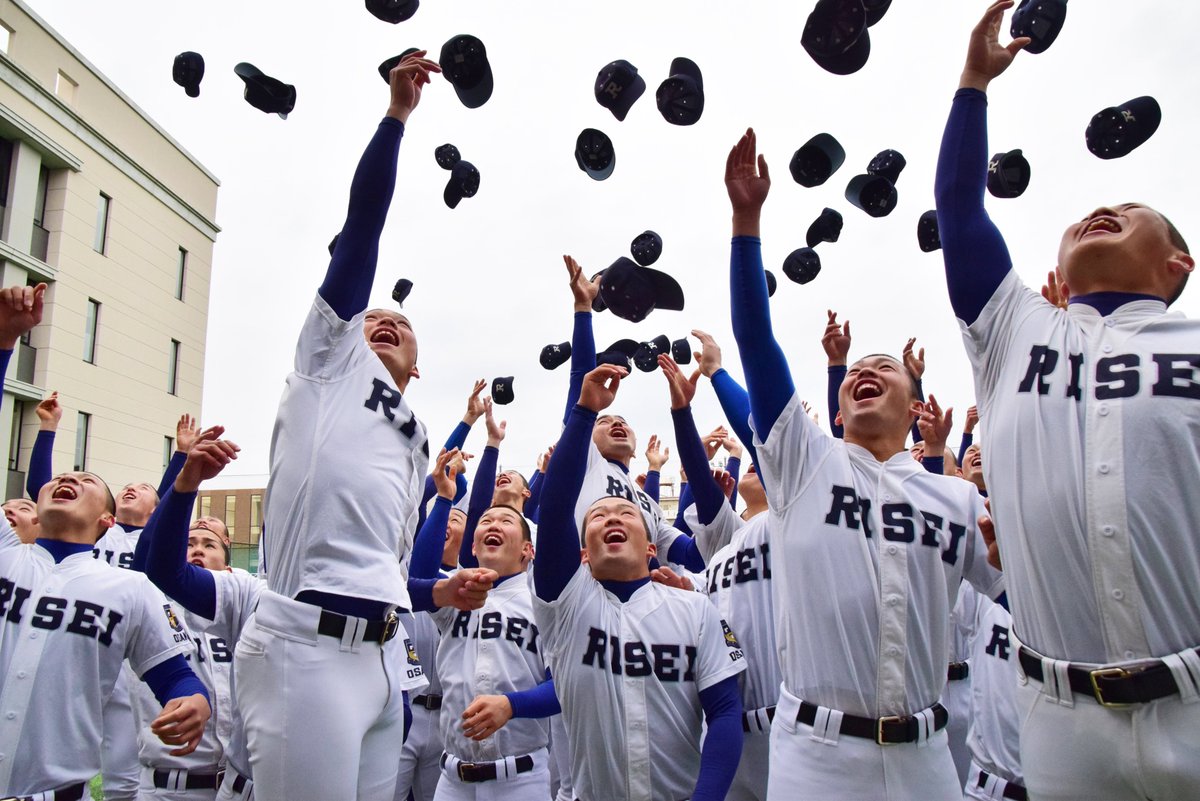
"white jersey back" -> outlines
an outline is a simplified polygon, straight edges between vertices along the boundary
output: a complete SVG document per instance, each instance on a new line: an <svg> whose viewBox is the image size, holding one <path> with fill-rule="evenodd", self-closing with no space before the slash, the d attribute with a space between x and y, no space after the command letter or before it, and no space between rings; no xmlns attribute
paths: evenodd
<svg viewBox="0 0 1200 801"><path fill-rule="evenodd" d="M664 512L659 505L637 486L636 481L622 466L607 460L601 455L594 442L589 442L587 467L581 490L577 500L575 514L577 531L584 531L583 521L588 508L598 500L608 496L622 497L640 506L649 529L652 533L651 541L657 546L657 555L660 562L666 563L669 549L674 540L683 533L673 527L665 518Z"/></svg>
<svg viewBox="0 0 1200 801"><path fill-rule="evenodd" d="M825 435L805 413L794 395L762 444L755 433L762 479L770 504L769 539L775 589L776 630L784 684L789 693L812 703L869 718L911 714L935 704L946 681L950 613L963 576L992 597L1002 592L1002 577L986 563L986 551L975 521L986 511L975 487L961 479L928 473L904 450L881 464L868 450Z"/></svg>
<svg viewBox="0 0 1200 801"><path fill-rule="evenodd" d="M1166 312L1162 301L1144 300L1127 303L1105 318L1085 304L1072 304L1066 312L1051 306L1010 271L964 338L974 371L978 404L984 427L984 466L1005 567L1012 576L1010 602L1020 640L1049 658L1101 663L1164 656L1200 644L1200 504L1189 502L1200 480L1200 323Z"/></svg>
<svg viewBox="0 0 1200 801"><path fill-rule="evenodd" d="M269 521L262 550L270 589L290 599L307 589L409 606L404 568L415 533L417 511L428 466L428 446L425 427L415 418L378 357L369 349L362 332L364 312L343 322L318 294L299 336L294 371L287 379L271 442L271 473L265 497L264 519Z"/></svg>
<svg viewBox="0 0 1200 801"><path fill-rule="evenodd" d="M541 656L538 627L533 621L532 590L524 574L510 577L490 591L482 609L467 612L449 608L440 609L432 615L441 633L438 659L443 697L443 712L439 719L444 750L460 759L471 762L488 761L531 753L548 745L549 725L547 720L513 718L498 731L480 742L464 736L462 714L477 695L496 695L531 689L545 680L545 665Z"/></svg>
<svg viewBox="0 0 1200 801"><path fill-rule="evenodd" d="M699 771L702 716L699 692L745 670L745 660L735 635L703 594L667 588L653 582L640 586L624 604L594 579L587 565L581 565L556 601L548 603L534 596L534 612L542 637L542 653L553 674L569 738L573 791L583 799L674 801L691 796Z"/></svg>
<svg viewBox="0 0 1200 801"><path fill-rule="evenodd" d="M113 566L128 569L132 568L134 553L142 531L142 527L129 527L116 523L107 530L97 541L93 549L93 557Z"/></svg>
<svg viewBox="0 0 1200 801"><path fill-rule="evenodd" d="M746 654L747 669L739 678L744 709L751 710L774 705L778 698L781 679L776 643L772 572L767 513L761 513L744 522L728 504L723 504L716 518L708 525L697 523L691 528L699 543L710 531L718 539L728 542L709 559L706 571L699 579L701 588L715 605L721 618L735 631Z"/></svg>
<svg viewBox="0 0 1200 801"><path fill-rule="evenodd" d="M100 771L103 705L109 697L126 658L138 676L191 647L186 635L174 629L168 621L170 606L144 575L130 570L113 570L86 552L70 556L57 565L51 554L39 545L22 545L6 521L0 521L0 711L0 793L24 795L90 779Z"/></svg>
<svg viewBox="0 0 1200 801"><path fill-rule="evenodd" d="M970 642L971 660L972 719L967 741L974 760L988 772L1023 785L1019 748L1020 722L1016 694L1018 676L1016 642L1011 639L1011 615L999 604L983 596L977 596L973 632ZM971 587L963 587L963 593L974 592Z"/></svg>

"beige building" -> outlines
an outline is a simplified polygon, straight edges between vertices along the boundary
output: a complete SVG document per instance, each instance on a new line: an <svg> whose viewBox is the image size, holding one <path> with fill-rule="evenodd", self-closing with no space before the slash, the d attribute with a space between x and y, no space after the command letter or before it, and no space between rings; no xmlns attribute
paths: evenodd
<svg viewBox="0 0 1200 801"><path fill-rule="evenodd" d="M38 430L35 406L50 391L57 390L64 411L54 446L53 471L84 468L99 474L115 488L136 479L156 483L172 447L176 421L183 412L200 413L213 244L219 230L214 221L219 181L70 45L20 1L0 0L0 275L3 285L49 283L44 320L18 349L9 367L0 412L0 445L8 455L6 498L22 495L29 454Z"/></svg>
<svg viewBox="0 0 1200 801"><path fill-rule="evenodd" d="M204 484L198 495L198 500L194 514L198 517L216 517L224 522L229 532L231 543L231 565L257 573L258 565L258 549L263 523L262 510L267 476L226 476L222 475Z"/></svg>

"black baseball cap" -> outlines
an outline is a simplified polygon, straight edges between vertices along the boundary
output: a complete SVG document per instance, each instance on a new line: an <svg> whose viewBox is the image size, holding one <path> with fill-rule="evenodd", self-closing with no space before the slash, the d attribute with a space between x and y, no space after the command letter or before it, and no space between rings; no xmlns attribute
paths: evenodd
<svg viewBox="0 0 1200 801"><path fill-rule="evenodd" d="M682 289L676 280L667 274L650 267L641 267L627 257L621 257L606 269L601 276L599 294L607 308L617 316L632 322L639 322L656 308L679 310L684 309L684 297Z"/></svg>
<svg viewBox="0 0 1200 801"><path fill-rule="evenodd" d="M444 169L448 170L452 170L455 165L461 161L461 154L455 145L448 143L435 147L435 160L438 165Z"/></svg>
<svg viewBox="0 0 1200 801"><path fill-rule="evenodd" d="M683 365L689 364L692 360L692 353L690 341L685 337L671 342L671 351L672 357L678 365Z"/></svg>
<svg viewBox="0 0 1200 801"><path fill-rule="evenodd" d="M420 48L410 47L399 54L389 58L380 63L377 69L382 78L385 82L390 84L390 72L407 56L412 53L419 52Z"/></svg>
<svg viewBox="0 0 1200 801"><path fill-rule="evenodd" d="M639 343L631 339L619 339L601 352L597 353L596 360L597 365L610 364L622 367L631 372L633 368L633 356L640 347Z"/></svg>
<svg viewBox="0 0 1200 801"><path fill-rule="evenodd" d="M467 34L461 34L453 37L444 44L441 50L439 60L443 76L452 83L461 102L468 108L477 108L483 105L491 96L493 89L493 76L484 45L477 37Z"/></svg>
<svg viewBox="0 0 1200 801"><path fill-rule="evenodd" d="M1152 96L1142 96L1117 106L1104 109L1093 116L1085 132L1085 139L1090 152L1102 159L1111 159L1125 156L1144 143L1156 132L1161 122L1161 108Z"/></svg>
<svg viewBox="0 0 1200 801"><path fill-rule="evenodd" d="M174 82L184 88L187 95L192 98L199 96L199 89L205 70L204 58L198 53L191 51L186 51L179 54L174 58L172 74Z"/></svg>
<svg viewBox="0 0 1200 801"><path fill-rule="evenodd" d="M569 341L556 344L548 344L543 347L539 356L539 362L544 369L549 370L553 370L565 363L571 358L572 348L571 343Z"/></svg>
<svg viewBox="0 0 1200 801"><path fill-rule="evenodd" d="M365 4L368 11L377 18L383 21L395 24L406 20L413 16L419 7L419 0L366 0Z"/></svg>
<svg viewBox="0 0 1200 801"><path fill-rule="evenodd" d="M659 335L652 340L641 343L634 355L634 362L636 367L643 372L651 372L657 368L659 354L671 353L671 341L664 335Z"/></svg>
<svg viewBox="0 0 1200 801"><path fill-rule="evenodd" d="M880 175L864 174L853 177L845 190L846 199L869 215L876 218L887 216L895 208L898 198L898 193L893 183L885 177Z"/></svg>
<svg viewBox="0 0 1200 801"><path fill-rule="evenodd" d="M897 183L900 174L906 165L906 161L902 154L895 150L889 149L880 152L868 163L867 174L881 176L886 178L893 184Z"/></svg>
<svg viewBox="0 0 1200 801"><path fill-rule="evenodd" d="M783 265L783 272L791 280L800 284L806 284L812 281L819 273L821 269L820 257L811 247L804 247L794 251L787 256Z"/></svg>
<svg viewBox="0 0 1200 801"><path fill-rule="evenodd" d="M869 27L873 26L880 21L887 11L891 4L892 0L862 0L866 16L866 25Z"/></svg>
<svg viewBox="0 0 1200 801"><path fill-rule="evenodd" d="M392 293L393 300L402 308L403 303L410 293L413 287L413 282L405 278L401 278L395 283Z"/></svg>
<svg viewBox="0 0 1200 801"><path fill-rule="evenodd" d="M235 66L234 71L245 83L244 98L252 106L266 113L274 113L284 120L293 109L296 101L296 90L294 86L267 75L250 63L242 62Z"/></svg>
<svg viewBox="0 0 1200 801"><path fill-rule="evenodd" d="M924 252L932 252L941 248L938 220L936 210L931 209L923 213L918 220L917 231L917 238L920 249Z"/></svg>
<svg viewBox="0 0 1200 801"><path fill-rule="evenodd" d="M997 198L1007 199L1019 197L1028 187L1031 177L1031 166L1019 148L1008 152L994 154L989 163L986 185L989 192Z"/></svg>
<svg viewBox="0 0 1200 801"><path fill-rule="evenodd" d="M1067 0L1022 0L1013 13L1010 26L1010 33L1013 38L1028 37L1032 40L1023 50L1035 54L1042 53L1051 46L1059 34L1064 24L1067 11Z"/></svg>
<svg viewBox="0 0 1200 801"><path fill-rule="evenodd" d="M803 186L811 188L822 184L843 165L845 158L845 151L838 141L829 133L820 133L810 139L794 153L789 166L793 179Z"/></svg>
<svg viewBox="0 0 1200 801"><path fill-rule="evenodd" d="M832 73L841 75L856 72L866 63L870 52L870 42L867 30L866 12L862 0L819 0L807 19L801 38L801 44L819 66Z"/></svg>
<svg viewBox="0 0 1200 801"><path fill-rule="evenodd" d="M638 69L626 60L618 60L609 63L599 71L595 83L594 93L597 101L601 106L610 110L619 121L623 121L631 107L646 91L646 83L638 74Z"/></svg>
<svg viewBox="0 0 1200 801"><path fill-rule="evenodd" d="M631 254L636 262L641 266L648 267L657 261L662 254L663 242L661 236L654 231L646 230L631 241Z"/></svg>
<svg viewBox="0 0 1200 801"><path fill-rule="evenodd" d="M512 376L498 377L493 380L491 388L491 397L494 403L501 405L511 404L515 400L514 387L514 379L513 375Z"/></svg>
<svg viewBox="0 0 1200 801"><path fill-rule="evenodd" d="M443 200L450 209L456 208L461 199L475 196L478 190L480 179L480 174L476 167L467 161L461 160L452 167L450 178L444 190Z"/></svg>
<svg viewBox="0 0 1200 801"><path fill-rule="evenodd" d="M775 293L777 289L777 279L771 270L764 270L768 293L768 297L772 297Z"/></svg>
<svg viewBox="0 0 1200 801"><path fill-rule="evenodd" d="M669 77L661 83L656 93L656 104L663 117L670 123L683 126L695 124L701 117L704 106L704 98L702 74L698 66L690 58L678 57L671 62Z"/></svg>
<svg viewBox="0 0 1200 801"><path fill-rule="evenodd" d="M607 179L615 169L615 148L607 134L595 128L585 128L577 137L575 149L576 164L593 180L600 181Z"/></svg>
<svg viewBox="0 0 1200 801"><path fill-rule="evenodd" d="M818 218L810 225L806 234L806 242L809 247L813 247L822 242L835 242L839 239L843 224L843 219L841 214L835 210L827 207L822 212Z"/></svg>

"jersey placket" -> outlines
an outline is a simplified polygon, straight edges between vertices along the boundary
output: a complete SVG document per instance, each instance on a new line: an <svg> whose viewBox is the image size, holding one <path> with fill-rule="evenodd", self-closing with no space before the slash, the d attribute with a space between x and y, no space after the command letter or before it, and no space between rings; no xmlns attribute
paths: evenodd
<svg viewBox="0 0 1200 801"><path fill-rule="evenodd" d="M1085 485L1087 537L1094 587L1108 658L1114 661L1138 659L1152 656L1140 613L1143 605L1133 568L1132 545L1128 528L1125 474L1125 445L1123 433L1124 402L1117 400L1097 399L1094 392L1086 392ZM1121 330L1116 319L1109 317L1096 327L1094 353L1117 353L1140 325Z"/></svg>
<svg viewBox="0 0 1200 801"><path fill-rule="evenodd" d="M499 602L508 588L502 586L490 594L484 608L475 614L473 640L468 646L473 648L472 683L466 690L463 700L468 705L475 696L494 694L496 672L502 669L501 661L496 659L495 649L499 647L500 638L485 639L480 635L484 616L490 613L498 613ZM474 743L481 753L493 760L500 757L496 736Z"/></svg>
<svg viewBox="0 0 1200 801"><path fill-rule="evenodd" d="M651 798L650 749L646 692L646 682L651 678L628 675L628 670L623 670L621 677L621 698L624 711L624 732L617 732L617 736L625 735L628 799ZM637 642L640 638L636 625L644 616L637 607L645 604L647 599L632 597L624 605L610 598L608 602L616 607L622 643ZM635 596L649 592L651 588L643 587L635 592Z"/></svg>
<svg viewBox="0 0 1200 801"><path fill-rule="evenodd" d="M909 605L908 548L906 544L885 540L881 509L883 505L901 498L901 484L887 463L881 466L875 495L876 501L871 510L871 528L876 532L879 582L877 601L879 630L879 647L876 686L876 713L878 717L916 712L907 708L905 682L907 610Z"/></svg>

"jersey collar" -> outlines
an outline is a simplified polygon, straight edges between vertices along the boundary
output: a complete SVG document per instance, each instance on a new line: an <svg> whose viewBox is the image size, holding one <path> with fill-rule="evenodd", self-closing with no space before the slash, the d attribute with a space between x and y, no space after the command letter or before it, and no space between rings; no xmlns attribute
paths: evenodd
<svg viewBox="0 0 1200 801"><path fill-rule="evenodd" d="M1160 297L1139 293L1113 292L1095 292L1069 298L1068 310L1074 313L1089 313L1094 312L1104 317L1118 313L1122 316L1142 316L1165 313L1167 305Z"/></svg>
<svg viewBox="0 0 1200 801"><path fill-rule="evenodd" d="M49 553L56 563L60 563L69 557L85 552L90 553L93 549L92 545L84 543L74 543L37 537L36 544Z"/></svg>

